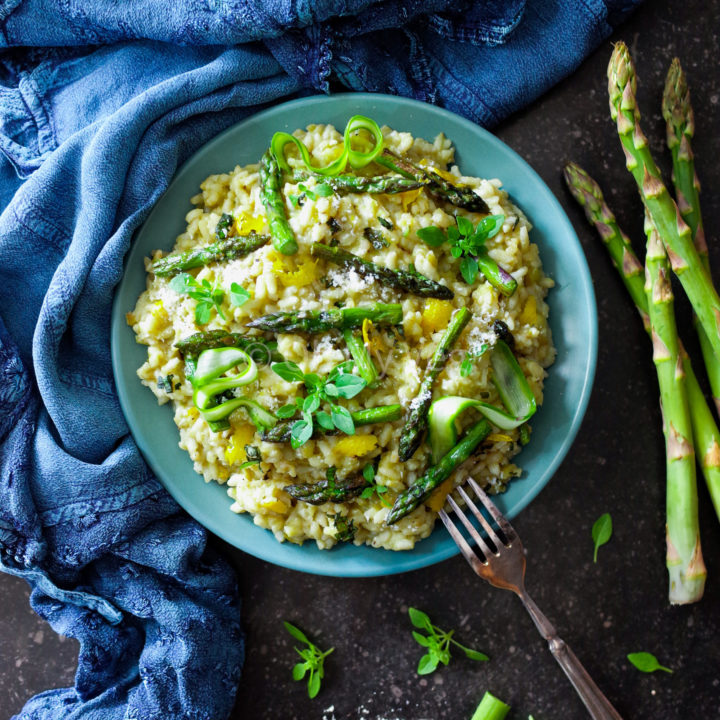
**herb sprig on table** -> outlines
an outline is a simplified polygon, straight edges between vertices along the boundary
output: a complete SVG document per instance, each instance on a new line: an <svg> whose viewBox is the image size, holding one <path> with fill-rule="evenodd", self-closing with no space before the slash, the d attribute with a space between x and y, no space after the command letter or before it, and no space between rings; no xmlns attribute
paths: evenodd
<svg viewBox="0 0 720 720"><path fill-rule="evenodd" d="M226 318L222 309L225 293L223 289L216 284L212 285L207 279L199 281L188 273L181 273L172 278L169 284L172 290L181 295L186 294L197 302L195 309L195 320L198 325L205 325L210 321L213 309L224 321ZM250 293L237 283L233 282L230 287L230 302L232 306L241 307L250 297Z"/></svg>
<svg viewBox="0 0 720 720"><path fill-rule="evenodd" d="M307 391L306 398L296 398L295 402L281 407L275 414L281 419L292 418L299 410L302 417L291 426L291 446L296 449L306 443L313 434L313 423L316 422L322 429L330 431L336 429L350 436L355 433L354 421L349 411L337 403L339 398L350 399L354 397L366 387L366 381L351 372L354 362L350 360L338 365L324 379L315 373L305 374L296 363L290 361L272 364L272 370L283 379L289 382L303 382ZM330 412L320 408L325 402L329 405Z"/></svg>
<svg viewBox="0 0 720 720"><path fill-rule="evenodd" d="M631 653L627 655L628 660L640 671L647 673L653 672L659 670L669 673L673 673L673 670L660 664L656 657L652 654L647 652L638 652L636 653Z"/></svg>
<svg viewBox="0 0 720 720"><path fill-rule="evenodd" d="M417 671L421 675L428 674L435 671L440 662L447 666L450 660L450 645L452 644L460 648L469 659L480 661L488 661L489 657L482 653L462 645L453 639L454 629L447 632L432 624L427 614L415 608L410 607L408 611L412 623L416 628L427 631L428 636L414 630L412 634L417 643L426 649L427 653L420 658Z"/></svg>
<svg viewBox="0 0 720 720"><path fill-rule="evenodd" d="M303 661L293 667L292 674L294 681L301 681L309 671L308 685L308 697L313 698L318 694L324 674L324 659L335 649L333 648L323 652L307 638L303 632L289 622L284 621L285 628L295 639L307 645L305 649L294 648Z"/></svg>

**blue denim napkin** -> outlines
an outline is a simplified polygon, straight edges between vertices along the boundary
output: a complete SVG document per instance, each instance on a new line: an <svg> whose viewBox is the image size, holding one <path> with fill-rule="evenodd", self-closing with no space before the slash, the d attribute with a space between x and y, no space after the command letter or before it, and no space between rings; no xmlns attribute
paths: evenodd
<svg viewBox="0 0 720 720"><path fill-rule="evenodd" d="M400 94L437 103L489 127L521 107L573 70L638 0L506 0L317 0L249 0L124 3L108 0L68 4L65 0L2 0L0 8L0 232L0 568L30 582L32 607L59 632L80 642L76 685L33 697L17 717L28 720L223 719L230 713L244 655L238 595L233 569L209 547L207 533L183 513L155 479L139 455L120 410L112 378L109 347L110 302L132 237L182 161L218 132L271 103L336 87Z"/></svg>

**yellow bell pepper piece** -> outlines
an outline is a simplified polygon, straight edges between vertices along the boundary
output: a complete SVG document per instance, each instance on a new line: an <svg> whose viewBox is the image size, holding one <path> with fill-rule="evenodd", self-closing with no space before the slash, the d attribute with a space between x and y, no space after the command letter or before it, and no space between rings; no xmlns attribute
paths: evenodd
<svg viewBox="0 0 720 720"><path fill-rule="evenodd" d="M246 235L253 231L258 233L262 231L265 225L265 221L263 217L251 215L251 214L243 212L237 216L236 221L237 232L242 235Z"/></svg>
<svg viewBox="0 0 720 720"><path fill-rule="evenodd" d="M443 482L433 493L425 503L432 511L439 512L444 507L448 494L453 490L453 478L451 477Z"/></svg>
<svg viewBox="0 0 720 720"><path fill-rule="evenodd" d="M530 295L527 300L519 318L522 324L536 324L538 317L536 299L534 295Z"/></svg>
<svg viewBox="0 0 720 720"><path fill-rule="evenodd" d="M231 437L224 454L228 465L245 462L247 458L244 445L251 444L255 434L255 426L248 424L243 424L236 429Z"/></svg>
<svg viewBox="0 0 720 720"><path fill-rule="evenodd" d="M446 328L453 310L453 306L450 301L431 298L426 301L421 320L422 327L425 334L429 334L438 330Z"/></svg>
<svg viewBox="0 0 720 720"><path fill-rule="evenodd" d="M378 442L376 437L371 435L352 435L341 438L335 445L335 449L340 453L347 456L361 456L366 454L371 451L376 447Z"/></svg>

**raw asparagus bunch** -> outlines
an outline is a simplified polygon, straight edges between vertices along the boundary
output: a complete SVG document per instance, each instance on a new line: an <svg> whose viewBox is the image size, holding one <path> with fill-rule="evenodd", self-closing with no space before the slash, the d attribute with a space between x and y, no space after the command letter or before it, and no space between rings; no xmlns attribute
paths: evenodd
<svg viewBox="0 0 720 720"><path fill-rule="evenodd" d="M364 320L368 319L376 325L400 325L403 319L402 306L398 304L386 304L376 303L372 305L346 308L332 308L327 310L313 311L279 312L266 315L249 322L248 327L276 333L292 333L296 332L311 333L320 333L335 329L341 330L352 328L361 327Z"/></svg>
<svg viewBox="0 0 720 720"><path fill-rule="evenodd" d="M635 179L643 201L666 249L673 270L678 277L706 333L710 344L716 357L720 358L720 300L710 278L704 268L693 243L690 229L683 219L677 206L670 196L650 152L647 140L639 126L640 117L636 101L636 75L633 63L626 45L622 42L615 45L608 68L609 93L611 114L616 123L621 142L626 155L627 166Z"/></svg>
<svg viewBox="0 0 720 720"><path fill-rule="evenodd" d="M316 483L286 485L283 490L296 499L312 505L319 505L328 502L342 503L360 495L367 483L363 475L359 473L344 480L336 480L335 467L328 469L326 478Z"/></svg>
<svg viewBox="0 0 720 720"><path fill-rule="evenodd" d="M432 170L416 165L408 160L397 155L388 149L384 149L381 155L375 159L377 163L407 178L425 183L429 192L440 199L467 210L484 214L489 213L489 209L484 200L471 189L458 186L448 181Z"/></svg>
<svg viewBox="0 0 720 720"><path fill-rule="evenodd" d="M647 297L653 347L653 359L656 366L660 390L667 458L666 534L667 540L667 564L670 582L669 597L671 603L684 604L699 601L703 595L706 573L701 550L697 512L697 495L691 421L685 387L685 374L682 366L675 322L670 275L666 252L652 222L646 212L645 227L647 236L646 279L645 289Z"/></svg>
<svg viewBox="0 0 720 720"><path fill-rule="evenodd" d="M354 175L345 175L325 176L321 174L295 170L291 176L293 182L304 182L310 177L331 187L334 193L340 195L369 193L370 194L396 194L416 189L427 185L428 181L423 178L410 178L399 175L360 176Z"/></svg>
<svg viewBox="0 0 720 720"><path fill-rule="evenodd" d="M463 307L454 312L446 329L429 363L418 394L411 403L407 419L400 436L398 456L401 461L407 461L416 451L420 445L424 434L428 426L428 414L432 399L432 389L436 379L445 366L453 346L470 319L471 313L467 308Z"/></svg>
<svg viewBox="0 0 720 720"><path fill-rule="evenodd" d="M372 424L397 421L401 416L402 411L399 403L385 406L378 406L350 412L355 427ZM278 422L274 427L265 431L261 435L261 440L268 442L291 442L291 432L295 419ZM334 431L327 431L315 423L313 430L313 437L322 434L334 434Z"/></svg>
<svg viewBox="0 0 720 720"><path fill-rule="evenodd" d="M699 196L700 186L695 169L691 141L694 134L694 115L686 79L679 61L676 57L672 62L667 75L663 96L662 109L667 128L667 144L672 156L673 170L673 178L677 203L683 218L690 228L697 252L706 271L710 276L710 267L700 207ZM696 319L696 328L716 408L720 411L720 362L715 356L706 333Z"/></svg>
<svg viewBox="0 0 720 720"><path fill-rule="evenodd" d="M287 219L284 203L280 189L280 170L275 157L271 151L267 150L261 158L259 172L261 187L261 198L266 211L267 219L271 234L274 248L279 252L286 255L291 255L296 253L298 249L297 241Z"/></svg>
<svg viewBox="0 0 720 720"><path fill-rule="evenodd" d="M468 460L477 447L491 432L492 426L485 418L470 427L460 442L456 445L434 466L428 469L423 476L414 482L412 486L398 496L385 521L387 525L392 525L414 510L422 503L463 463Z"/></svg>
<svg viewBox="0 0 720 720"><path fill-rule="evenodd" d="M255 250L265 245L270 240L270 236L257 234L253 231L249 235L235 236L219 240L204 247L166 256L152 263L150 270L157 276L163 276L172 277L187 270L208 265L213 262L229 261L246 256Z"/></svg>
<svg viewBox="0 0 720 720"><path fill-rule="evenodd" d="M453 291L444 285L434 281L419 273L400 270L394 270L363 259L338 247L332 247L319 243L313 243L311 247L311 255L322 258L342 267L355 270L360 276L372 279L385 286L422 297L427 297L443 299L452 299L454 295Z"/></svg>
<svg viewBox="0 0 720 720"><path fill-rule="evenodd" d="M643 321L646 331L650 334L647 298L644 291L644 280L641 272L642 266L633 251L627 236L619 227L605 201L599 185L578 165L572 163L565 167L565 180L572 194L583 208L590 223L595 226L609 253ZM695 450L717 515L720 520L720 431L708 406L688 356L681 344L680 351L685 377Z"/></svg>

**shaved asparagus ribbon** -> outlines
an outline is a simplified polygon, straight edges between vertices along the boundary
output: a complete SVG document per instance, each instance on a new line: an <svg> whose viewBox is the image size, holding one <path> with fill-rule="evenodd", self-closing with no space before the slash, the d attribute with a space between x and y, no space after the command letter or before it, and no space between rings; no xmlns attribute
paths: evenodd
<svg viewBox="0 0 720 720"><path fill-rule="evenodd" d="M291 169L285 156L285 146L291 142L297 146L306 169L311 172L326 176L332 176L340 174L345 168L348 162L353 169L358 169L364 167L374 160L383 150L383 137L379 127L374 120L360 115L354 115L347 123L344 133L344 146L343 151L339 157L325 167L314 166L311 162L310 152L305 144L300 140L287 132L276 132L273 136L271 142L271 151L277 160L279 167L287 172ZM374 139L374 146L369 152L363 152L352 148L351 134L363 129L368 130Z"/></svg>
<svg viewBox="0 0 720 720"><path fill-rule="evenodd" d="M249 354L239 348L230 347L207 349L200 354L194 374L190 379L193 389L193 403L214 431L228 428L227 417L235 410L241 406L246 408L253 423L260 429L266 429L273 426L277 421L274 415L252 400L245 397L237 397L218 404L214 404L217 397L225 391L251 383L257 378L258 371L257 366ZM244 369L237 374L221 377L224 373L239 365L245 365Z"/></svg>
<svg viewBox="0 0 720 720"><path fill-rule="evenodd" d="M431 406L429 413L429 439L434 465L458 442L457 418L468 408L475 408L494 425L503 430L511 430L523 424L536 412L537 406L533 393L513 353L504 341L498 340L491 353L490 357L493 373L492 380L504 405L505 409L480 401L460 396L448 396L435 401Z"/></svg>

